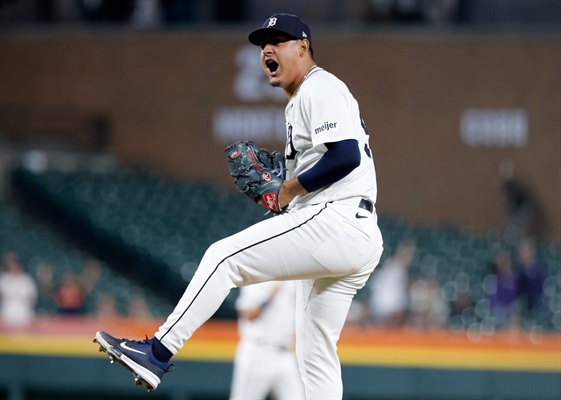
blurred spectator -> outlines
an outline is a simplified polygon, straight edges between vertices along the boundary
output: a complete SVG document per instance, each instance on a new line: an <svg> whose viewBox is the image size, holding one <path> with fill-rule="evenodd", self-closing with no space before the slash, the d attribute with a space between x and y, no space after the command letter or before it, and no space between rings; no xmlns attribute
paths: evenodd
<svg viewBox="0 0 561 400"><path fill-rule="evenodd" d="M507 250L503 248L499 248L491 265L491 273L484 278L484 288L490 302L490 314L495 320L495 325L499 328L511 327L518 322L517 303L516 305L517 293L517 289L516 274L513 268L511 256Z"/></svg>
<svg viewBox="0 0 561 400"><path fill-rule="evenodd" d="M79 274L72 271L68 271L63 274L60 284L55 290L53 296L59 313L65 315L75 315L84 313L87 296L95 287L101 271L99 264L96 260L87 260L83 270Z"/></svg>
<svg viewBox="0 0 561 400"><path fill-rule="evenodd" d="M369 0L367 4L367 19L373 22L385 21L389 22L406 23L422 23L426 22L438 24L443 23L451 23L459 20L459 14L461 10L460 3L461 0Z"/></svg>
<svg viewBox="0 0 561 400"><path fill-rule="evenodd" d="M394 255L375 269L368 283L371 295L370 300L370 311L375 323L391 326L398 326L402 325L405 319L408 306L409 296L409 279L408 270L416 249L416 245L410 241L402 241L398 246Z"/></svg>
<svg viewBox="0 0 561 400"><path fill-rule="evenodd" d="M35 315L35 308L38 292L36 284L34 280L29 274L25 272L17 256L14 252L6 252L2 258L2 269L0 272L0 319L2 323L8 326L23 326L31 323Z"/></svg>
<svg viewBox="0 0 561 400"><path fill-rule="evenodd" d="M90 293L96 286L98 281L101 274L101 266L98 260L92 259L88 259L85 263L82 271L79 277L80 281L83 286L86 293Z"/></svg>
<svg viewBox="0 0 561 400"><path fill-rule="evenodd" d="M427 21L433 24L445 24L460 21L460 0L431 0L423 2L423 13Z"/></svg>
<svg viewBox="0 0 561 400"><path fill-rule="evenodd" d="M113 319L117 319L120 317L117 306L115 298L112 294L108 293L98 293L96 299L96 308L95 313L96 317L104 320Z"/></svg>
<svg viewBox="0 0 561 400"><path fill-rule="evenodd" d="M41 261L37 266L35 273L39 290L39 294L42 300L47 302L52 301L52 297L54 284L54 276L53 269L46 261Z"/></svg>
<svg viewBox="0 0 561 400"><path fill-rule="evenodd" d="M209 1L191 0L0 0L0 20L41 23L75 22L80 20L90 23L114 24L131 22L133 27L142 29L156 27L163 21L166 25L181 24L196 20L206 22L212 20L219 22L234 22L243 21L247 16L252 4L246 0L213 0Z"/></svg>
<svg viewBox="0 0 561 400"><path fill-rule="evenodd" d="M541 302L543 294L544 283L547 276L547 266L538 260L536 250L536 246L534 241L530 239L525 239L518 245L518 253L519 261L517 265L517 290L520 301L521 311L525 317L536 317L541 308Z"/></svg>
<svg viewBox="0 0 561 400"><path fill-rule="evenodd" d="M448 325L454 329L465 329L476 320L475 311L475 302L471 293L470 278L468 274L461 272L453 280L444 285L453 290L448 294L450 313L448 320Z"/></svg>
<svg viewBox="0 0 561 400"><path fill-rule="evenodd" d="M128 309L128 317L133 320L138 321L150 321L153 317L149 309L145 299L143 296L137 295L139 296L134 296L129 300Z"/></svg>
<svg viewBox="0 0 561 400"><path fill-rule="evenodd" d="M146 29L155 28L159 26L161 22L161 16L160 1L154 0L136 0L134 4L134 9L131 17L131 21L133 26L138 29Z"/></svg>
<svg viewBox="0 0 561 400"><path fill-rule="evenodd" d="M85 311L84 307L86 300L86 293L83 286L80 282L79 277L73 272L68 272L64 273L61 279L60 285L55 289L54 298L58 313L65 315L76 315L81 314Z"/></svg>
<svg viewBox="0 0 561 400"><path fill-rule="evenodd" d="M446 325L449 312L448 306L441 294L441 289L438 280L433 276L428 276L430 277L417 279L410 287L410 315L408 319L408 324L415 326L428 328L433 327L442 327Z"/></svg>
<svg viewBox="0 0 561 400"><path fill-rule="evenodd" d="M514 174L514 161L508 159L502 161L499 166L499 174L502 180L501 189L505 204L508 221L505 229L504 236L505 242L511 245L517 244L521 240L527 235L531 224L536 225L532 227L536 233L541 230L537 217L537 208L531 191L516 178Z"/></svg>

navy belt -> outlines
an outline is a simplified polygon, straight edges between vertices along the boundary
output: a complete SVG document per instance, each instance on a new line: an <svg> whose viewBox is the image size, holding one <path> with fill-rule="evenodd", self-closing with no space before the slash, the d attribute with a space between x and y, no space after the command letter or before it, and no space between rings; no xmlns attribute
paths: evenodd
<svg viewBox="0 0 561 400"><path fill-rule="evenodd" d="M361 208L368 211L368 212L373 213L374 208L373 203L365 199L362 199L359 204L359 208Z"/></svg>

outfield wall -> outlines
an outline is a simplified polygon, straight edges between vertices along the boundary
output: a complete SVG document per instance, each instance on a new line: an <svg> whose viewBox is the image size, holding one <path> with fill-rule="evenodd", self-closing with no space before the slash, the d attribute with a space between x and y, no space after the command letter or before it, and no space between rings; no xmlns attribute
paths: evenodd
<svg viewBox="0 0 561 400"><path fill-rule="evenodd" d="M465 332L456 332L436 330L386 329L348 325L345 329L338 346L343 368L345 400L423 399L438 400L460 399L471 400L555 400L561 397L561 334L554 333L501 332L491 336L467 336ZM33 328L17 332L0 331L0 399L15 400L113 399L124 400L140 398L175 400L227 399L232 375L232 363L237 340L236 323L224 321L211 321L203 326L174 358L175 370L166 375L160 388L147 396L143 388L135 387L130 373L117 364L111 365L106 355L98 352L98 346L92 343L93 332L101 326L118 337L142 337L144 333L154 331L159 322L139 325L127 320L114 321L89 319L76 321L49 319L37 322Z"/></svg>
<svg viewBox="0 0 561 400"><path fill-rule="evenodd" d="M500 192L499 164L505 159L513 159L517 177L531 189L543 213L544 235L561 240L561 120L561 39L556 36L436 36L428 34L335 34L318 30L313 43L318 64L344 79L358 100L370 133L379 179L379 209L383 212L394 212L413 220L458 223L476 230L505 227L506 215ZM222 149L238 139L251 139L271 149L282 149L284 138L283 108L286 101L281 91L269 88L258 63L258 48L247 44L245 33L238 31L206 32L192 31L161 34L83 34L0 35L0 128L15 139L41 141L31 137L42 129L68 136L60 139L76 143L80 148L91 143L67 126L80 121L60 122L49 120L49 112L59 115L66 110L77 118L88 113L108 116L112 134L108 146L124 163L153 165L169 174L183 178L216 180L230 184Z"/></svg>
<svg viewBox="0 0 561 400"><path fill-rule="evenodd" d="M109 364L108 360L92 358L52 356L47 357L2 355L0 367L3 371L0 380L0 399L13 400L131 400L140 398L170 400L227 400L232 372L231 363L218 362L182 361L175 363L176 369L166 376L161 386L155 392L148 394L143 388L134 386L132 375L122 368ZM561 395L559 373L529 372L486 370L457 370L343 365L344 400L387 400L391 399L410 400L424 399L429 400L558 400Z"/></svg>

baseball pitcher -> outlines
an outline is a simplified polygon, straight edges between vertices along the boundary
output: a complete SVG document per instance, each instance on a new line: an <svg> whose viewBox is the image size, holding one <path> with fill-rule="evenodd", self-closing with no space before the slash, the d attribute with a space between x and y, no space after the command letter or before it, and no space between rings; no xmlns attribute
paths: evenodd
<svg viewBox="0 0 561 400"><path fill-rule="evenodd" d="M150 390L156 389L165 373L171 369L170 360L184 345L196 330L215 313L232 288L274 280L297 280L296 339L297 360L307 399L341 399L343 395L340 363L337 353L337 343L354 295L365 283L379 261L383 250L382 237L378 226L375 206L377 187L373 156L369 143L369 135L361 116L357 102L343 82L317 65L314 58L312 34L308 26L297 15L275 14L249 35L249 41L261 48L260 58L262 67L271 85L284 91L288 99L285 112L286 126L286 145L284 160L250 142L239 142L226 149L227 163L236 187L254 201L263 205L277 215L211 245L203 256L198 269L175 308L152 338L141 341L116 338L103 331L97 332L94 339L110 357L131 371L138 383Z"/></svg>

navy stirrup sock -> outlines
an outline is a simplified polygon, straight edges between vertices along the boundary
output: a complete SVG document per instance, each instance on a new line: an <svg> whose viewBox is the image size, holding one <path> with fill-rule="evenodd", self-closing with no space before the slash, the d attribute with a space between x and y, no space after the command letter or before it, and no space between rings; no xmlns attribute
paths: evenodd
<svg viewBox="0 0 561 400"><path fill-rule="evenodd" d="M161 362L165 362L165 363L169 362L173 355L155 336L152 340L152 351L156 359Z"/></svg>

